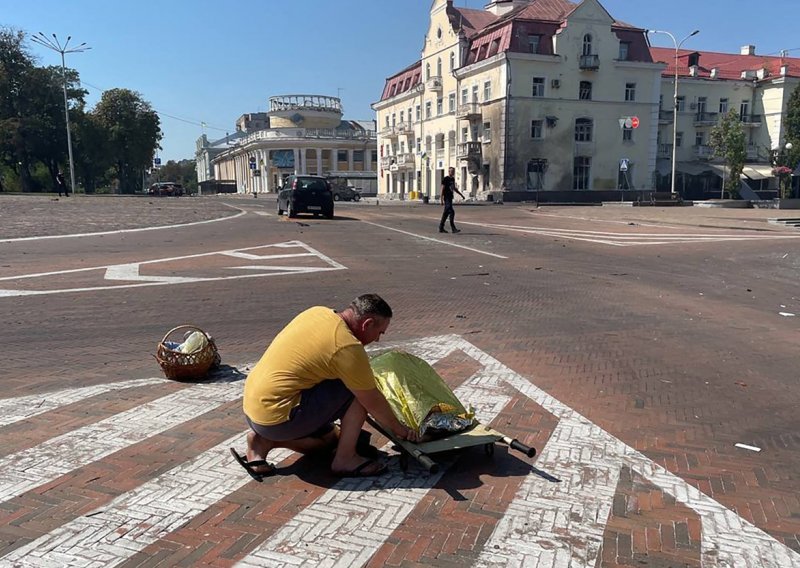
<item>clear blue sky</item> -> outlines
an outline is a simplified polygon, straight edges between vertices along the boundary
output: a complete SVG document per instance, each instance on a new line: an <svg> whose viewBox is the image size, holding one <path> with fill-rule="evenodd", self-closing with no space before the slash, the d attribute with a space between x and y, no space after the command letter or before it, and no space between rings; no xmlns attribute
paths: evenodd
<svg viewBox="0 0 800 568"><path fill-rule="evenodd" d="M239 0L228 2L205 0L0 0L0 26L73 38L91 45L92 51L68 56L67 65L77 69L89 94L87 101L93 107L103 90L120 87L138 91L161 115L163 160L193 158L196 139L202 134L200 121L207 123L206 132L212 140L233 131L236 118L246 112L266 111L269 96L297 93L341 96L347 119L373 119L370 104L379 98L385 78L419 58L431 0ZM800 0L770 0L754 3L750 0L600 0L611 16L636 26L668 30L680 39L698 27L702 32L684 45L699 50L739 53L740 46L755 43L758 54L774 54L786 48L792 57L800 57ZM60 64L59 55L31 43L31 51L43 65ZM456 7L483 8L484 0L456 0ZM652 45L673 46L668 36L652 36Z"/></svg>

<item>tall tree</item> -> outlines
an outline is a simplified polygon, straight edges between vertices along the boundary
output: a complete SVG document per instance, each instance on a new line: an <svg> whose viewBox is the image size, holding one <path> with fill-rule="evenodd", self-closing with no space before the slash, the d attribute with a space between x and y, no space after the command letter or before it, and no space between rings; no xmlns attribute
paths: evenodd
<svg viewBox="0 0 800 568"><path fill-rule="evenodd" d="M102 97L92 113L97 119L98 124L106 130L108 138L108 146L117 176L121 193L134 193L140 184L141 174L150 164L162 135L158 116L149 103L143 100L139 93L126 89L113 89L103 93Z"/></svg>
<svg viewBox="0 0 800 568"><path fill-rule="evenodd" d="M713 127L710 134L710 145L713 151L713 155L723 160L727 170L723 190L727 190L733 198L738 197L741 183L741 177L746 157L745 135L743 126L738 113L733 109L723 116L719 124Z"/></svg>
<svg viewBox="0 0 800 568"><path fill-rule="evenodd" d="M95 114L79 110L70 116L75 125L73 136L74 155L76 174L82 181L85 192L89 194L96 192L97 188L109 181L109 172L113 164L113 160L109 148L108 133Z"/></svg>
<svg viewBox="0 0 800 568"><path fill-rule="evenodd" d="M23 32L7 28L0 28L0 159L20 177L22 189L27 190L32 186L30 171L30 158L26 148L26 128L25 121L21 116L21 110L27 77L33 68L33 61L24 44L25 36Z"/></svg>

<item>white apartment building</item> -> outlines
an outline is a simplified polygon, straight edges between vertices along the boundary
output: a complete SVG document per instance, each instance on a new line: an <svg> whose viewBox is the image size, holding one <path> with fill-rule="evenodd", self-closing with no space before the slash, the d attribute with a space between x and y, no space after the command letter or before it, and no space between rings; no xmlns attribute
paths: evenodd
<svg viewBox="0 0 800 568"><path fill-rule="evenodd" d="M458 186L475 198L531 199L531 192L550 194L579 191L619 199L619 189L650 189L656 167L660 81L665 65L652 62L645 30L614 20L597 0L583 0L579 5L565 0L494 0L481 10L456 7L451 0L433 0L420 61L387 79L380 101L372 104L377 113L380 162L379 191L390 196L437 196L447 167L456 167ZM637 129L620 126L629 116L638 118ZM619 171L623 159L628 171Z"/></svg>
<svg viewBox="0 0 800 568"><path fill-rule="evenodd" d="M219 181L234 182L239 193L258 193L275 192L282 186L285 178L293 174L330 176L344 179L360 188L371 188L377 175L376 135L374 121L342 120L342 106L339 98L319 95L284 95L270 98L266 119L260 128L248 128L246 134L232 141L209 159L214 178ZM198 172L201 158L206 159L198 152Z"/></svg>
<svg viewBox="0 0 800 568"><path fill-rule="evenodd" d="M670 189L675 49L651 48L646 30L615 20L597 0L491 0L482 10L456 7L451 0L433 0L420 60L387 79L380 100L372 105L378 116L379 193L398 198L437 197L447 168L455 166L458 185L467 194L479 199L529 200L558 201L590 201L634 199L655 189ZM772 171L768 164L771 150L784 143L786 102L800 76L800 60L784 57L759 57L750 45L742 54L720 54L683 50L679 52L678 186L691 198L710 197L719 187L722 168L713 161L708 144L710 130L727 108L739 111L748 134L748 163L745 172L755 189L765 189Z"/></svg>

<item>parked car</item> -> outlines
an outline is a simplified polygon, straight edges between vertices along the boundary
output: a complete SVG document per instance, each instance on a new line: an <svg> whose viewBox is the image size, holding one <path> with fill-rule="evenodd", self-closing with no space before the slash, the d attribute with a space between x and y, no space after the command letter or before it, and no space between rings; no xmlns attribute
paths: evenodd
<svg viewBox="0 0 800 568"><path fill-rule="evenodd" d="M180 196L184 195L184 189L181 184L174 182L159 182L151 185L148 190L148 194L162 196Z"/></svg>
<svg viewBox="0 0 800 568"><path fill-rule="evenodd" d="M334 201L359 201L361 198L361 193L352 186L332 186L332 190L333 196Z"/></svg>
<svg viewBox="0 0 800 568"><path fill-rule="evenodd" d="M303 175L299 176L294 175L288 177L285 184L278 194L277 205L277 214L282 215L285 211L289 217L296 217L298 213L309 213L323 216L330 219L334 217L334 197L329 183L324 177Z"/></svg>

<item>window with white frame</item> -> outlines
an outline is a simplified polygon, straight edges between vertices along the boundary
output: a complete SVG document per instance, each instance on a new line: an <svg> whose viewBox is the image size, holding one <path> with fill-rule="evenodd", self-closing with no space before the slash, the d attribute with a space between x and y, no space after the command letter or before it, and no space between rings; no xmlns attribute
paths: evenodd
<svg viewBox="0 0 800 568"><path fill-rule="evenodd" d="M455 67L455 53L451 52L449 56L449 69L452 73Z"/></svg>
<svg viewBox="0 0 800 568"><path fill-rule="evenodd" d="M725 114L728 112L729 104L729 99L727 98L720 98L719 103L719 113L721 114Z"/></svg>
<svg viewBox="0 0 800 568"><path fill-rule="evenodd" d="M685 97L683 96L678 96L677 99L677 111L679 112L683 112L685 108Z"/></svg>
<svg viewBox="0 0 800 568"><path fill-rule="evenodd" d="M580 81L579 90L579 100L592 100L592 83L589 81Z"/></svg>
<svg viewBox="0 0 800 568"><path fill-rule="evenodd" d="M625 101L629 101L631 102L636 100L636 84L629 82L625 84Z"/></svg>
<svg viewBox="0 0 800 568"><path fill-rule="evenodd" d="M705 140L704 132L698 130L695 134L695 145L698 146L703 146L704 144L704 138Z"/></svg>
<svg viewBox="0 0 800 568"><path fill-rule="evenodd" d="M484 143L492 141L491 140L491 122L487 121L483 123L483 127L482 140Z"/></svg>
<svg viewBox="0 0 800 568"><path fill-rule="evenodd" d="M484 97L484 101L488 101L491 100L492 92L491 85L491 81L485 81L484 84L484 91L483 95Z"/></svg>
<svg viewBox="0 0 800 568"><path fill-rule="evenodd" d="M539 48L541 40L541 35L535 34L528 34L528 45L529 53L535 54L539 53Z"/></svg>
<svg viewBox="0 0 800 568"><path fill-rule="evenodd" d="M467 127L462 127L461 132L461 140L464 144L465 143L469 141L469 131Z"/></svg>
<svg viewBox="0 0 800 568"><path fill-rule="evenodd" d="M574 157L573 170L573 189L578 190L586 190L590 189L591 161L591 157L581 156Z"/></svg>
<svg viewBox="0 0 800 568"><path fill-rule="evenodd" d="M545 79L544 77L533 77L532 82L532 97L544 97L544 93Z"/></svg>
<svg viewBox="0 0 800 568"><path fill-rule="evenodd" d="M455 93L450 93L448 96L448 112L452 114L453 113L455 112L456 101L456 97Z"/></svg>
<svg viewBox="0 0 800 568"><path fill-rule="evenodd" d="M437 76L440 77L442 76L442 62L441 58L437 58Z"/></svg>
<svg viewBox="0 0 800 568"><path fill-rule="evenodd" d="M437 116L439 116L443 114L443 98L439 97L438 99L437 97L437 107L436 105L437 112Z"/></svg>
<svg viewBox="0 0 800 568"><path fill-rule="evenodd" d="M539 139L543 138L543 120L531 120L531 139Z"/></svg>
<svg viewBox="0 0 800 568"><path fill-rule="evenodd" d="M431 119L432 105L431 101L426 101L425 104L425 118L427 119Z"/></svg>
<svg viewBox="0 0 800 568"><path fill-rule="evenodd" d="M472 101L470 102L478 102L478 100L479 90L478 85L473 85L472 88Z"/></svg>
<svg viewBox="0 0 800 568"><path fill-rule="evenodd" d="M416 120L418 123L421 119L421 105L416 105Z"/></svg>
<svg viewBox="0 0 800 568"><path fill-rule="evenodd" d="M574 140L577 142L591 142L593 138L593 120L590 118L577 118L575 121L575 129Z"/></svg>
<svg viewBox="0 0 800 568"><path fill-rule="evenodd" d="M468 89L465 88L461 90L461 104L465 106L468 102Z"/></svg>
<svg viewBox="0 0 800 568"><path fill-rule="evenodd" d="M388 114L385 117L385 126L388 128L390 125L390 118Z"/></svg>
<svg viewBox="0 0 800 568"><path fill-rule="evenodd" d="M582 55L593 55L592 46L592 38L591 34L585 34L583 37L582 51Z"/></svg>
<svg viewBox="0 0 800 568"><path fill-rule="evenodd" d="M394 126L396 125L396 114L394 113L392 113L391 118L391 125Z"/></svg>
<svg viewBox="0 0 800 568"><path fill-rule="evenodd" d="M399 121L401 124L404 123L405 112L404 111L400 111L399 117Z"/></svg>
<svg viewBox="0 0 800 568"><path fill-rule="evenodd" d="M625 61L628 60L630 53L631 42L625 41L621 41L619 45L619 60Z"/></svg>

